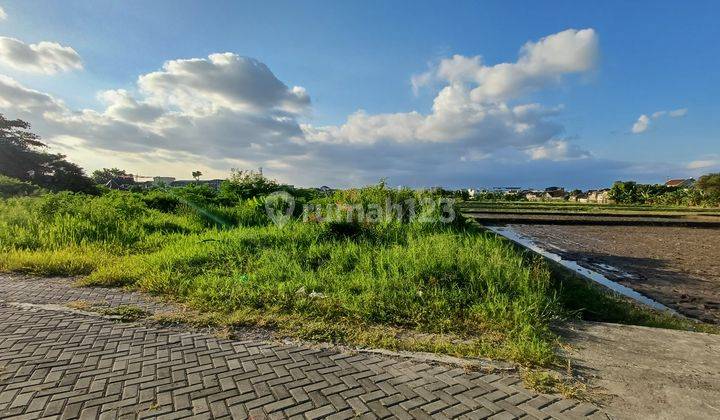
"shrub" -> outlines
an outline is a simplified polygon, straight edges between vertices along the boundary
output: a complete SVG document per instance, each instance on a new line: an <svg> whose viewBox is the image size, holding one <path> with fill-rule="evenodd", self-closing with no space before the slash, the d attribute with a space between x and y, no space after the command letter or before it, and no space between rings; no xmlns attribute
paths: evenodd
<svg viewBox="0 0 720 420"><path fill-rule="evenodd" d="M141 197L147 208L155 209L166 213L173 212L176 210L180 203L180 199L169 191L164 189L156 189L150 191Z"/></svg>
<svg viewBox="0 0 720 420"><path fill-rule="evenodd" d="M33 195L39 192L40 188L39 187L28 182L5 176L0 174L0 198L8 198L13 197Z"/></svg>

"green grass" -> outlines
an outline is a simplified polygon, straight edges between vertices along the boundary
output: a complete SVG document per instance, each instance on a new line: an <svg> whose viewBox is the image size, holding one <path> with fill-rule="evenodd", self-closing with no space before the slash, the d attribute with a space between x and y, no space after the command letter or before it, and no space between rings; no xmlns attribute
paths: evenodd
<svg viewBox="0 0 720 420"><path fill-rule="evenodd" d="M577 313L652 323L641 311L636 313L617 302L618 313L599 307L578 308L565 287L560 287L547 262L515 248L512 244L459 221L451 224L421 223L414 219L374 223L293 221L282 229L269 223L261 201L253 199L228 207L185 205L163 211L151 208L135 193L114 193L99 197L59 194L0 201L0 270L24 272L44 276L82 276L82 284L107 287L128 286L189 304L193 315L166 316L164 320L181 319L207 325L231 327L264 326L287 336L404 350L424 350L462 356L481 356L505 359L527 365L546 366L559 362L555 350L558 339L549 326ZM342 192L321 201L347 204L392 201L401 202L418 194L408 190L390 190L381 185ZM579 297L584 300L605 299L589 293Z"/></svg>
<svg viewBox="0 0 720 420"><path fill-rule="evenodd" d="M98 286L129 286L182 301L223 325L269 325L287 335L337 342L442 352L456 355L497 357L529 364L549 364L555 360L555 335L548 329L551 322L561 316L547 268L542 262L529 263L508 244L459 223L446 225L405 220L366 224L355 222L293 222L281 229L267 222L262 205L223 207L221 215L243 214L241 221L217 224L218 209L182 207L168 213L148 208L138 196L127 193L115 193L95 198L65 194L0 201L0 270L46 275L81 275L83 284ZM400 202L415 194L406 190L398 192L381 186L339 193L327 201L355 204L359 201L383 201L388 197Z"/></svg>

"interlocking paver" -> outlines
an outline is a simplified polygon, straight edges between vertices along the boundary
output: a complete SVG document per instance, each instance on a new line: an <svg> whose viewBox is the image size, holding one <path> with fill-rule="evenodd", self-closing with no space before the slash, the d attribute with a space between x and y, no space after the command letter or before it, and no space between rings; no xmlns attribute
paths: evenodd
<svg viewBox="0 0 720 420"><path fill-rule="evenodd" d="M69 280L8 277L0 275L0 417L20 416L35 418L45 415L63 418L174 418L193 416L200 418L386 418L516 418L579 418L604 414L593 405L541 395L523 388L518 377L511 374L487 374L367 353L344 353L330 349L318 349L299 344L277 343L251 336L233 340L222 340L207 334L134 323L122 323L110 319L65 311L62 305L75 301L101 302L110 306L136 305L150 312L172 309L169 305L141 294L122 290L72 287Z"/></svg>

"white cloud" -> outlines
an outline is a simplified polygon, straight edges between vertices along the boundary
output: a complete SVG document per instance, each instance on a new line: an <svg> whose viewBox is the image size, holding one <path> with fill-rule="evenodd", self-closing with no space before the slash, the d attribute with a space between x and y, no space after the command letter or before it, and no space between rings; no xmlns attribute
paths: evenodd
<svg viewBox="0 0 720 420"><path fill-rule="evenodd" d="M233 167L265 167L286 181L297 184L328 183L334 179L337 186L372 182L387 175L396 182L411 184L474 182L468 178L510 164L520 174L532 174L520 168L524 164L547 165L587 158L591 155L565 140L564 129L554 118L563 108L519 101L523 92L557 84L565 74L590 70L597 58L597 38L593 29L565 31L524 45L517 62L484 67L479 58L454 57L440 63L433 76L441 85L429 113L415 111L375 114L360 110L348 116L343 125L322 127L301 122L310 112L310 96L302 87L287 87L260 61L230 53L215 54L202 58L167 61L160 70L139 76L136 88L103 91L97 95L104 108L73 110L52 96L25 87L9 77L0 77L0 112L32 121L34 128L51 143L93 170L111 159L151 175L178 175L179 168L194 166L215 170L218 175ZM419 86L426 82L415 79Z"/></svg>
<svg viewBox="0 0 720 420"><path fill-rule="evenodd" d="M632 128L632 133L637 134L644 132L649 128L650 123L650 119L647 115L643 114L638 119L633 125Z"/></svg>
<svg viewBox="0 0 720 420"><path fill-rule="evenodd" d="M576 159L583 159L591 157L590 153L580 148L576 145L570 143L564 140L549 140L546 144L528 149L527 152L533 160L543 160L562 161Z"/></svg>
<svg viewBox="0 0 720 420"><path fill-rule="evenodd" d="M183 112L197 114L207 114L222 108L244 111L259 110L269 108L275 108L293 112L301 110L311 102L303 87L289 88L274 76L266 65L254 59L240 56L230 53L210 54L207 59L172 60L165 63L162 70L140 76L138 83L139 87L148 97L150 101L179 108Z"/></svg>
<svg viewBox="0 0 720 420"><path fill-rule="evenodd" d="M34 44L27 44L15 38L4 37L0 37L0 63L18 70L37 73L52 74L79 69L83 68L81 59L77 52L71 47L63 46L57 43L44 41Z"/></svg>
<svg viewBox="0 0 720 420"><path fill-rule="evenodd" d="M668 115L671 117L682 117L686 115L688 111L687 108L683 108L681 109L673 110L668 112Z"/></svg>
<svg viewBox="0 0 720 420"><path fill-rule="evenodd" d="M674 118L684 117L688 112L687 108L678 109L669 111L663 110L652 113L650 117L644 114L641 115L636 122L632 125L631 132L634 134L639 134L645 132L649 128L651 124L651 120L657 120L661 118L666 116Z"/></svg>
<svg viewBox="0 0 720 420"><path fill-rule="evenodd" d="M1 6L0 9L0 21L3 21L7 19L7 15L5 11Z"/></svg>
<svg viewBox="0 0 720 420"><path fill-rule="evenodd" d="M598 37L593 29L580 30L570 29L546 37L537 42L528 42L521 48L518 60L514 63L502 63L491 66L483 65L481 56L467 57L458 54L451 58L442 60L437 68L413 78L413 85L416 89L427 84L434 79L444 80L451 84L470 83L476 85L471 92L472 101L481 103L511 100L528 91L545 86L549 82L558 82L563 75L588 71L594 67L598 58Z"/></svg>
<svg viewBox="0 0 720 420"><path fill-rule="evenodd" d="M11 78L0 74L0 107L11 112L19 112L36 117L44 116L47 113L61 111L65 109L61 101L59 101L47 94L27 88Z"/></svg>

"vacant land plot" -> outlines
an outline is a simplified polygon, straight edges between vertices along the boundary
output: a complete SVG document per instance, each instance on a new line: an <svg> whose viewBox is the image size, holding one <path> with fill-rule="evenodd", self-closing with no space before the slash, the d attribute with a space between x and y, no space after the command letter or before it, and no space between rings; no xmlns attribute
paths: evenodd
<svg viewBox="0 0 720 420"><path fill-rule="evenodd" d="M515 230L529 237L541 246L568 259L604 274L609 278L634 289L667 305L686 315L708 322L720 323L720 230L705 228L634 226L543 225L510 225Z"/></svg>

